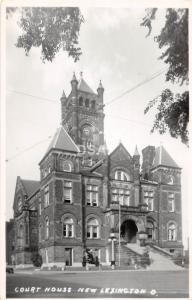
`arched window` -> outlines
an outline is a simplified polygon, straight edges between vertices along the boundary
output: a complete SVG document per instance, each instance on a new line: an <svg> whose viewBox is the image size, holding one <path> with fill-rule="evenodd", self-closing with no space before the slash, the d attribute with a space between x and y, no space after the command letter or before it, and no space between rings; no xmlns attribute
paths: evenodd
<svg viewBox="0 0 192 300"><path fill-rule="evenodd" d="M18 230L18 246L22 247L24 244L24 228L23 224L20 224Z"/></svg>
<svg viewBox="0 0 192 300"><path fill-rule="evenodd" d="M60 159L60 169L61 171L70 172L72 171L72 166L71 162L67 161L63 159Z"/></svg>
<svg viewBox="0 0 192 300"><path fill-rule="evenodd" d="M19 196L17 201L18 211L21 211L22 207L22 200L21 196Z"/></svg>
<svg viewBox="0 0 192 300"><path fill-rule="evenodd" d="M49 227L50 224L49 219L50 218L46 217L45 222L45 238L48 239L49 239L50 228Z"/></svg>
<svg viewBox="0 0 192 300"><path fill-rule="evenodd" d="M95 109L96 103L94 99L91 103L91 108L94 109Z"/></svg>
<svg viewBox="0 0 192 300"><path fill-rule="evenodd" d="M74 222L72 218L66 218L63 223L63 237L71 238L74 237Z"/></svg>
<svg viewBox="0 0 192 300"><path fill-rule="evenodd" d="M99 237L99 221L98 223L97 219L91 218L93 219L89 219L89 221L87 223L87 238L94 239L100 238Z"/></svg>
<svg viewBox="0 0 192 300"><path fill-rule="evenodd" d="M79 106L83 106L83 97L80 97L79 100Z"/></svg>
<svg viewBox="0 0 192 300"><path fill-rule="evenodd" d="M24 229L23 224L20 224L18 230L18 236L19 238L23 238L24 236Z"/></svg>
<svg viewBox="0 0 192 300"><path fill-rule="evenodd" d="M174 223L170 223L168 226L168 240L171 241L176 241L177 238L176 233L176 225Z"/></svg>
<svg viewBox="0 0 192 300"><path fill-rule="evenodd" d="M116 171L115 172L115 180L128 181L130 181L130 176L126 173L124 171L118 170Z"/></svg>
<svg viewBox="0 0 192 300"><path fill-rule="evenodd" d="M89 107L89 99L86 99L85 102L85 106L88 107Z"/></svg>

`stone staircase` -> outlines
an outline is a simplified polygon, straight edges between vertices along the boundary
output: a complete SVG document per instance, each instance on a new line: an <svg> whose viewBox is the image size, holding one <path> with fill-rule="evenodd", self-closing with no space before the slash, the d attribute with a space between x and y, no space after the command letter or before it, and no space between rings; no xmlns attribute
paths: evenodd
<svg viewBox="0 0 192 300"><path fill-rule="evenodd" d="M127 246L126 242L121 242L120 244L120 264L125 266L128 265L133 264L133 262L140 259L141 255L137 252ZM117 242L115 245L116 262L118 262L119 260L119 245Z"/></svg>
<svg viewBox="0 0 192 300"><path fill-rule="evenodd" d="M182 270L184 269L180 266L176 265L173 261L171 255L170 257L167 255L163 253L157 249L150 247L150 250L149 255L152 262L150 266L147 268L150 270L166 270L173 271L178 270Z"/></svg>
<svg viewBox="0 0 192 300"><path fill-rule="evenodd" d="M151 246L150 248L149 246L149 255L151 262L150 266L147 267L148 270L168 270L172 271L177 270L183 270L183 268L175 264L174 263L172 260L172 255L169 255L169 253L165 251L164 251L160 248ZM131 250L140 255L142 255L144 248L145 247L140 247L139 245L135 243L136 244L127 244L124 246Z"/></svg>

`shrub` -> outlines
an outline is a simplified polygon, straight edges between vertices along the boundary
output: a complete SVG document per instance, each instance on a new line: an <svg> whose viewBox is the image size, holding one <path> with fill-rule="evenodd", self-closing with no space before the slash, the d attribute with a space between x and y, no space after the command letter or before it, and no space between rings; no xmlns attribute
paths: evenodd
<svg viewBox="0 0 192 300"><path fill-rule="evenodd" d="M84 268L86 265L86 256L83 256L82 265Z"/></svg>
<svg viewBox="0 0 192 300"><path fill-rule="evenodd" d="M39 253L35 252L37 253L32 253L31 258L31 260L34 266L37 267L41 267L43 262L42 257Z"/></svg>
<svg viewBox="0 0 192 300"><path fill-rule="evenodd" d="M148 253L146 252L144 252L141 257L140 260L141 267L144 267L145 269L146 266L151 264L150 258Z"/></svg>
<svg viewBox="0 0 192 300"><path fill-rule="evenodd" d="M173 259L174 263L180 266L183 266L184 262L184 256L181 254L183 253L177 252L173 255Z"/></svg>

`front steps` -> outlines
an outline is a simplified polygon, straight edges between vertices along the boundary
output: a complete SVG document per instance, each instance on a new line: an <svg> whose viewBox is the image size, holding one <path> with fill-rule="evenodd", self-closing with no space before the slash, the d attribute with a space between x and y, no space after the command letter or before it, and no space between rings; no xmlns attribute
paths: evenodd
<svg viewBox="0 0 192 300"><path fill-rule="evenodd" d="M147 266L147 270L163 270L161 271L166 270L172 271L179 270L183 270L183 268L177 265L172 261L172 257L163 253L162 253L161 249L157 250L159 249L154 247L149 247L149 256L151 261L151 265ZM129 243L121 242L120 247L120 264L125 266L130 264L134 264L134 261L140 261L145 247L142 247L135 243ZM116 260L117 263L119 260L119 246L117 243L115 246Z"/></svg>
<svg viewBox="0 0 192 300"><path fill-rule="evenodd" d="M141 256L140 254L128 247L127 246L125 242L121 242L120 245L120 265L123 266L133 265L135 261L136 261L140 260ZM119 244L117 243L115 244L116 262L119 262Z"/></svg>

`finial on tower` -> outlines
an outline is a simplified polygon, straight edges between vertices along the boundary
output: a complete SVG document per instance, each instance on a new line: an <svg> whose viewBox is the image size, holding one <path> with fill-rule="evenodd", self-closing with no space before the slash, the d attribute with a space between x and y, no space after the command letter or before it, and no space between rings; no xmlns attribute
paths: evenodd
<svg viewBox="0 0 192 300"><path fill-rule="evenodd" d="M103 86L101 80L100 80L99 84L99 88L103 88Z"/></svg>
<svg viewBox="0 0 192 300"><path fill-rule="evenodd" d="M81 70L80 74L80 78L83 78L83 72Z"/></svg>
<svg viewBox="0 0 192 300"><path fill-rule="evenodd" d="M137 145L136 145L134 153L134 156L140 156L139 152L138 151Z"/></svg>
<svg viewBox="0 0 192 300"><path fill-rule="evenodd" d="M100 79L99 85L97 89L98 95L103 96L104 90L101 80Z"/></svg>
<svg viewBox="0 0 192 300"><path fill-rule="evenodd" d="M61 99L66 99L66 95L64 91L64 89L62 93Z"/></svg>
<svg viewBox="0 0 192 300"><path fill-rule="evenodd" d="M73 72L73 76L72 81L77 81L77 79L75 73L76 72Z"/></svg>

